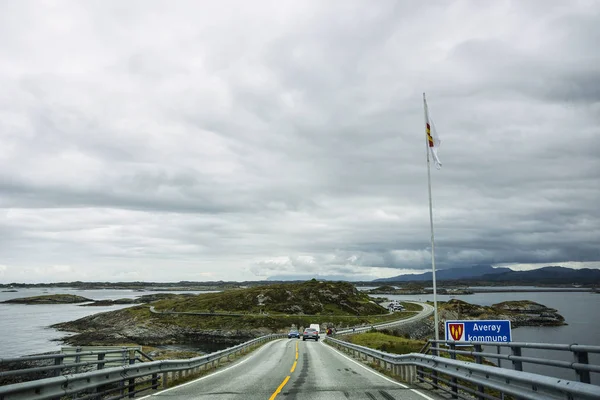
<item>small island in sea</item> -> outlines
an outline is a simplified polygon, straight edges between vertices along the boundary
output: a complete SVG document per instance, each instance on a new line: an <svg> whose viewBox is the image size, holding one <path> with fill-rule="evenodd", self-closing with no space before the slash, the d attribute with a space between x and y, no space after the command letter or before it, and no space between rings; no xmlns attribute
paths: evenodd
<svg viewBox="0 0 600 400"><path fill-rule="evenodd" d="M398 288L390 285L385 285L365 291L370 294L380 294L403 295L412 295L431 294L432 290L425 287L426 284L413 282L405 284ZM474 292L467 288L439 288L436 294L449 295L462 295L473 294Z"/></svg>
<svg viewBox="0 0 600 400"><path fill-rule="evenodd" d="M4 301L1 303L24 304L74 304L90 302L94 300L80 296L68 294L53 294L51 295L44 295L29 297L21 298L17 298Z"/></svg>
<svg viewBox="0 0 600 400"><path fill-rule="evenodd" d="M446 302L438 302L438 307L440 314L440 318L448 320L469 320L473 319L488 320L510 320L512 328L516 328L522 326L555 326L566 325L564 317L558 313L556 309L549 308L534 301L526 300L507 301L487 306L476 305L457 299L452 299Z"/></svg>

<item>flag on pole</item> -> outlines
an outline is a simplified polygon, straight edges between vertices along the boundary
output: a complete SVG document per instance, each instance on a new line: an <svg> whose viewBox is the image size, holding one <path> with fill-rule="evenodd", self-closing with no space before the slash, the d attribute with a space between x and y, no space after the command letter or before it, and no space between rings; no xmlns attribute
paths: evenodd
<svg viewBox="0 0 600 400"><path fill-rule="evenodd" d="M440 146L441 142L438 135L433 122L431 118L427 108L427 113L426 132L429 149L435 165L437 169L441 168L442 164L439 159L437 152Z"/></svg>
<svg viewBox="0 0 600 400"><path fill-rule="evenodd" d="M433 293L435 337L436 341L439 341L439 320L437 302L436 276L435 259L435 250L434 232L433 219L430 168L430 155L433 159L437 169L441 169L441 163L437 155L437 151L441 143L429 114L425 94L423 92L424 111L426 134L427 173L428 181L429 203L429 210L431 237L431 250L432 272Z"/></svg>

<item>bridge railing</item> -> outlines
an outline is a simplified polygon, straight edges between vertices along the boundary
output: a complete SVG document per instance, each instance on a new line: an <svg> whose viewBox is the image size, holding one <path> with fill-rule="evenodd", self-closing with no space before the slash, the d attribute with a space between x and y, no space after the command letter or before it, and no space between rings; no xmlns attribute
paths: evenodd
<svg viewBox="0 0 600 400"><path fill-rule="evenodd" d="M166 360L138 363L119 367L107 368L73 375L59 376L26 382L0 386L0 400L57 400L67 396L81 400L98 400L110 396L111 400L126 398L134 398L136 394L151 390L168 387L171 380L176 381L196 376L202 371L213 368L232 357L246 353L255 347L272 340L288 336L284 334L274 334L265 336L219 351L204 356L183 360Z"/></svg>
<svg viewBox="0 0 600 400"><path fill-rule="evenodd" d="M9 358L0 358L0 385L16 380L20 382L50 377L102 369L122 365L130 365L136 362L153 361L153 359L142 351L141 347L92 346L84 347L63 347L59 353Z"/></svg>
<svg viewBox="0 0 600 400"><path fill-rule="evenodd" d="M455 398L472 399L474 395L476 398L489 400L504 399L506 395L519 399L546 400L577 400L600 399L600 386L580 382L561 379L522 371L500 368L496 366L479 364L474 362L462 361L430 354L413 353L404 355L392 354L328 337L326 341L335 347L353 356L369 363L389 374L409 383L418 382L426 382L443 391L450 393Z"/></svg>
<svg viewBox="0 0 600 400"><path fill-rule="evenodd" d="M574 344L558 344L511 342L506 343L486 342L459 342L439 340L429 340L422 353L430 353L435 355L447 353L453 359L460 355L473 357L476 363L481 364L485 358L497 360L498 366L506 368L506 362L502 364L502 360L510 361L514 370L523 371L523 364L534 364L572 370L574 379L584 383L591 383L591 373L600 373L600 365L591 364L589 354L600 354L600 346L594 346ZM572 361L568 361L526 356L522 355L524 349L534 350L548 350L571 353ZM510 350L510 354L501 354L502 347ZM497 349L495 353L485 351L489 347Z"/></svg>

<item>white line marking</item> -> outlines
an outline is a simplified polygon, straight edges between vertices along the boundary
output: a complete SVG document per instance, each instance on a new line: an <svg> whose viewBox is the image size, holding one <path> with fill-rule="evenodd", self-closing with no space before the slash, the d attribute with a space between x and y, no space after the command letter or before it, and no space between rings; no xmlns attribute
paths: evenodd
<svg viewBox="0 0 600 400"><path fill-rule="evenodd" d="M409 389L409 387L394 380L393 380L386 376L382 374L347 356L338 350L332 347L333 346L325 345L322 341L321 344L327 347L334 351L343 357L356 364L368 371L388 381L404 388ZM428 400L436 400L422 393L415 389L410 389L410 390Z"/></svg>
<svg viewBox="0 0 600 400"><path fill-rule="evenodd" d="M151 397L162 395L164 393L174 389L180 388L199 381L216 375L225 372L242 364L249 360L254 356L256 356L259 352L268 347L274 343L279 341L283 339L279 339L270 342L264 345L258 350L248 355L248 357L237 363L227 368L211 373L207 375L191 381L166 389L162 390L159 392L148 395L138 399L139 400L147 399Z"/></svg>

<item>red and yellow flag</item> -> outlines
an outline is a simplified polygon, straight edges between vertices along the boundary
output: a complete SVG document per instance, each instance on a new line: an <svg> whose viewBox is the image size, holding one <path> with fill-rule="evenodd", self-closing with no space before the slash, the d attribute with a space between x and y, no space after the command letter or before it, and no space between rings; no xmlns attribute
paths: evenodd
<svg viewBox="0 0 600 400"><path fill-rule="evenodd" d="M437 152L438 148L440 147L441 141L438 136L436 131L433 122L429 116L429 114L427 111L426 133L429 150L434 161L436 168L439 169L441 168L442 164L439 159Z"/></svg>

